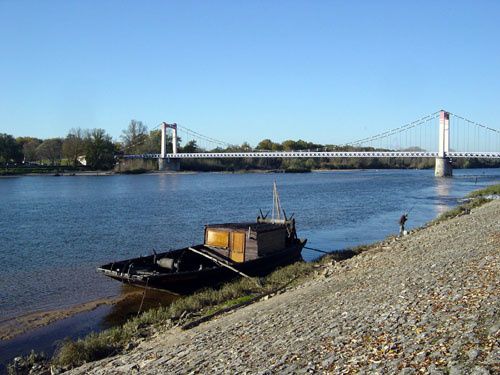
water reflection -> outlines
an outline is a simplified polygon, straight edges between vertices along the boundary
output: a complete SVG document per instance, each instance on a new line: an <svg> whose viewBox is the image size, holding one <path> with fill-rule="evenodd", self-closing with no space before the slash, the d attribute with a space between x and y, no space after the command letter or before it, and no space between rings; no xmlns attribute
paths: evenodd
<svg viewBox="0 0 500 375"><path fill-rule="evenodd" d="M447 178L436 178L435 191L436 203L433 207L437 217L449 209L449 204L448 199L450 195L450 190L452 185L451 183L451 179Z"/></svg>
<svg viewBox="0 0 500 375"><path fill-rule="evenodd" d="M175 191L178 190L179 182L178 175L166 173L161 173L163 174L158 174L158 191L163 193L168 191L171 190Z"/></svg>
<svg viewBox="0 0 500 375"><path fill-rule="evenodd" d="M109 311L104 317L101 324L103 329L123 324L130 318L137 316L139 311L144 312L153 308L164 307L169 305L179 297L164 291L154 290L150 289L146 290L127 285L123 285L121 291L122 299L111 307Z"/></svg>

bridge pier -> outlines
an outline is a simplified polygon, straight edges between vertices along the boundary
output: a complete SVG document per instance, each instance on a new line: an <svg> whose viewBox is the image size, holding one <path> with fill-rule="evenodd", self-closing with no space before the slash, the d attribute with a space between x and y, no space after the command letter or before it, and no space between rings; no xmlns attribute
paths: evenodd
<svg viewBox="0 0 500 375"><path fill-rule="evenodd" d="M159 171L180 171L180 159L176 158L166 158L167 150L167 136L166 132L168 128L172 129L172 152L174 155L177 154L177 124L168 124L164 122L161 125L161 152L160 156L158 160L158 167Z"/></svg>
<svg viewBox="0 0 500 375"><path fill-rule="evenodd" d="M449 158L445 157L442 158L438 157L435 160L435 176L438 177L452 177L453 173L453 170L452 166L451 161Z"/></svg>
<svg viewBox="0 0 500 375"><path fill-rule="evenodd" d="M159 158L158 161L158 170L161 171L179 171L180 169L180 159L178 158Z"/></svg>
<svg viewBox="0 0 500 375"><path fill-rule="evenodd" d="M453 173L452 168L451 160L447 156L450 150L450 130L449 113L441 109L439 120L439 135L438 156L435 160L435 177L451 177Z"/></svg>

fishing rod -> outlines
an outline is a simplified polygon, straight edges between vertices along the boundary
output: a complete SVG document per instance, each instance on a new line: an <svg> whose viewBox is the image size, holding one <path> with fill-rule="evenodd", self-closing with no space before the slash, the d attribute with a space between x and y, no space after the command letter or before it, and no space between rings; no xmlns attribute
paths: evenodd
<svg viewBox="0 0 500 375"><path fill-rule="evenodd" d="M418 203L416 203L412 205L409 210L406 210L404 211L407 216L413 209L414 209L417 204Z"/></svg>

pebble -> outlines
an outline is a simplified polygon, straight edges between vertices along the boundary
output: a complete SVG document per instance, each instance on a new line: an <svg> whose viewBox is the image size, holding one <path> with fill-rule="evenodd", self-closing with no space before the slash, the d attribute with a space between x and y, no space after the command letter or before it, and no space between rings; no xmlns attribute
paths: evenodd
<svg viewBox="0 0 500 375"><path fill-rule="evenodd" d="M326 264L318 269L315 278L270 298L250 305L186 331L166 331L144 341L125 353L71 370L71 374L112 374L123 371L132 372L139 370L141 374L228 373L270 374L319 373L335 374L339 373L454 374L493 374L498 367L498 338L500 326L497 320L500 307L500 251L499 232L500 201L496 200L470 213L414 232L402 238L386 241L376 247L376 253L367 252L345 261Z"/></svg>

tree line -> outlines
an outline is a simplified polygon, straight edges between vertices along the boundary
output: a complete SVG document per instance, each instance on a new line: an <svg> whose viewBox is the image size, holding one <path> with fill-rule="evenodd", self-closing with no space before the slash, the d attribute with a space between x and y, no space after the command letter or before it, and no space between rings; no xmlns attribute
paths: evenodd
<svg viewBox="0 0 500 375"><path fill-rule="evenodd" d="M62 164L75 167L84 164L94 169L109 169L113 167L114 163L114 156L117 149L110 136L102 129L93 129L83 130L79 128L75 129L71 129L65 138L51 138L43 140L35 137L19 137L15 138L11 135L7 134L0 134L0 163L7 164L33 166L44 165L57 166Z"/></svg>
<svg viewBox="0 0 500 375"><path fill-rule="evenodd" d="M123 130L119 141L114 141L104 129L88 129L72 128L64 138L52 138L43 140L35 137L14 137L8 134L0 134L0 165L14 164L29 165L71 166L75 168L84 164L89 168L104 170L113 168L120 156L127 154L140 154L159 153L161 148L161 131L157 129L149 130L142 121L131 120L126 129ZM375 158L307 158L293 159L271 158L242 158L238 159L222 159L212 160L200 159L182 160L182 170L223 171L256 169L263 170L308 171L313 169L388 168L432 168L435 161L431 158L389 159ZM261 140L254 149L246 142L240 145L232 145L224 148L220 147L208 150L200 147L194 139L182 146L178 137L178 151L191 153L204 152L296 151L390 151L365 147L342 146L330 144L325 145L301 140L286 140L282 142L275 142L269 139ZM500 162L491 160L460 159L455 162L455 167L499 167ZM167 152L172 152L172 138L167 134ZM425 151L414 147L406 151Z"/></svg>

